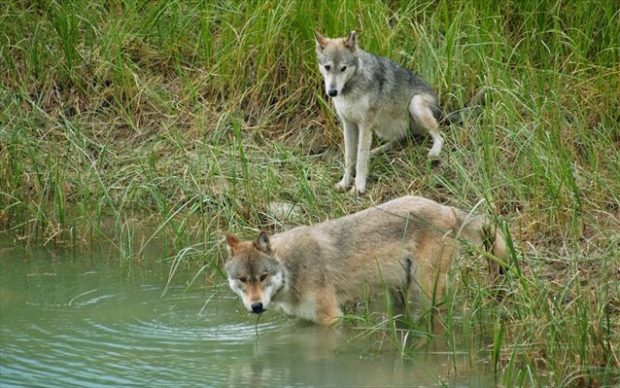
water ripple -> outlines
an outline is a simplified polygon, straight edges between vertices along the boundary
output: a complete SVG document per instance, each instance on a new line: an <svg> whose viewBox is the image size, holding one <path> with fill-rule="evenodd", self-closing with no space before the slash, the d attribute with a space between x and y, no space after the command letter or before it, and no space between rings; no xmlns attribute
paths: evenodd
<svg viewBox="0 0 620 388"><path fill-rule="evenodd" d="M2 337L1 370L0 382L4 385L73 385L84 385L84 381L96 385L159 384L166 385L178 382L178 371L192 367L202 379L207 375L211 384L227 381L231 374L226 368L216 367L236 358L240 348L254 346L257 330L266 333L278 330L278 322L262 322L255 326L248 322L240 324L235 301L225 298L212 300L207 309L203 310L205 296L199 293L186 293L183 287L172 288L166 297L160 298L161 286L148 284L132 289L113 292L102 288L88 288L81 291L74 287L69 290L74 294L61 303L58 296L41 298L36 295L27 295L20 312L3 321L0 333Z"/></svg>
<svg viewBox="0 0 620 388"><path fill-rule="evenodd" d="M76 269L73 261L53 262L42 260L28 267L28 261L11 263L10 272L1 271L0 358L0 386L191 386L348 386L352 385L401 386L415 384L434 385L445 361L436 358L426 362L419 359L410 363L398 358L383 357L359 358L359 349L370 347L368 343L351 345L341 333L307 324L302 329L291 321L277 319L278 315L270 311L258 320L246 312L240 303L226 287L188 289L184 284L171 284L163 297L162 292L168 271L163 271L164 277L129 279L116 268L113 272L104 266ZM193 273L182 279L192 279Z"/></svg>

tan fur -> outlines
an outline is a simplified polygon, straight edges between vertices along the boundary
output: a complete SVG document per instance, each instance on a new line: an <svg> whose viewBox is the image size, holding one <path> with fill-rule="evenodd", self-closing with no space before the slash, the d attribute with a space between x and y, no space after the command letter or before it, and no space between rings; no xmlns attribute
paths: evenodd
<svg viewBox="0 0 620 388"><path fill-rule="evenodd" d="M332 324L342 316L341 306L384 288L407 292L418 290L424 301L441 298L450 264L460 245L460 237L478 245L484 243L484 229L492 227L486 218L479 216L470 216L465 212L421 197L405 196L342 218L327 221L314 226L301 226L270 237L263 233L254 241L239 241L235 236L227 236L229 256L225 266L231 288L240 295L248 311L259 313L275 304L290 314L324 324ZM494 235L494 254L504 256L504 241L497 231Z"/></svg>

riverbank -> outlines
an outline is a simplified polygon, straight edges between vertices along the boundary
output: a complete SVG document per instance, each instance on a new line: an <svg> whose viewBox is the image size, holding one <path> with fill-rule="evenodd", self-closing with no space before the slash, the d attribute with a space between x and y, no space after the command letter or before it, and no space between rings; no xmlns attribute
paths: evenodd
<svg viewBox="0 0 620 388"><path fill-rule="evenodd" d="M493 287L468 264L455 270L455 286L447 301L451 312L444 317L447 333L486 332L500 385L551 381L558 385L608 383L618 376L620 332L620 119L618 115L620 28L618 7L606 2L496 4L444 1L400 5L354 1L345 6L304 2L151 2L94 2L9 4L0 16L2 35L0 110L0 221L3 237L27 246L83 247L103 238L115 243L126 260L138 260L151 239L165 239L167 255L182 260L209 256L214 277L221 262L221 233L226 230L249 237L258 227L275 232L293 224L312 223L347 214L400 195L417 194L463 208L475 207L505 223L514 242L511 252L515 264L502 286L504 298L498 301ZM323 90L316 64L312 32L315 28L333 37L357 29L361 46L416 71L438 90L442 105L458 109L482 84L489 89L489 101L480 116L445 130L444 162L435 167L426 162L426 139L373 159L367 196L356 198L332 190L342 171L341 130ZM300 208L295 219L283 220L267 211L274 202L292 203ZM137 231L141 224L153 225L153 233L142 237ZM403 354L415 350L415 345L405 341ZM369 314L366 321L371 329L378 318Z"/></svg>

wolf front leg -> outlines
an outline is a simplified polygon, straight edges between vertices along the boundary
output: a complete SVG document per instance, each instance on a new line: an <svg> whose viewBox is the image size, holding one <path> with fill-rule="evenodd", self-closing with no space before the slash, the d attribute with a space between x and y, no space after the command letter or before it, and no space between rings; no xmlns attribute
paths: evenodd
<svg viewBox="0 0 620 388"><path fill-rule="evenodd" d="M339 323L343 315L342 311L339 307L335 291L332 287L328 286L315 294L315 301L316 305L315 320L322 325L327 326L332 326Z"/></svg>
<svg viewBox="0 0 620 388"><path fill-rule="evenodd" d="M353 174L353 168L356 158L356 153L358 138L358 128L355 124L342 119L344 132L344 150L345 166L343 178L335 186L337 190L343 191L347 189L351 183Z"/></svg>
<svg viewBox="0 0 620 388"><path fill-rule="evenodd" d="M357 158L356 169L355 186L352 188L351 193L360 195L364 193L366 189L366 182L369 168L370 150L372 143L372 129L368 124L363 126L359 126L359 136L357 148Z"/></svg>

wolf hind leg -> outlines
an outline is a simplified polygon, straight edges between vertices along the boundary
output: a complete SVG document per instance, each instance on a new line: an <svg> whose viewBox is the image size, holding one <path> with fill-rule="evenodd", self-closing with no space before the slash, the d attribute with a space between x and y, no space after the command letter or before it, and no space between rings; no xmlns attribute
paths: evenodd
<svg viewBox="0 0 620 388"><path fill-rule="evenodd" d="M428 158L432 160L438 160L439 156L444 143L444 140L439 129L439 125L433 113L432 108L435 99L430 96L422 94L418 94L412 98L409 104L409 113L417 125L425 129L432 139L433 144L428 154Z"/></svg>
<svg viewBox="0 0 620 388"><path fill-rule="evenodd" d="M408 295L409 291L408 289L400 288L389 289L390 295L390 299L392 311L395 316L401 316L406 317L409 313L408 303L410 299Z"/></svg>

